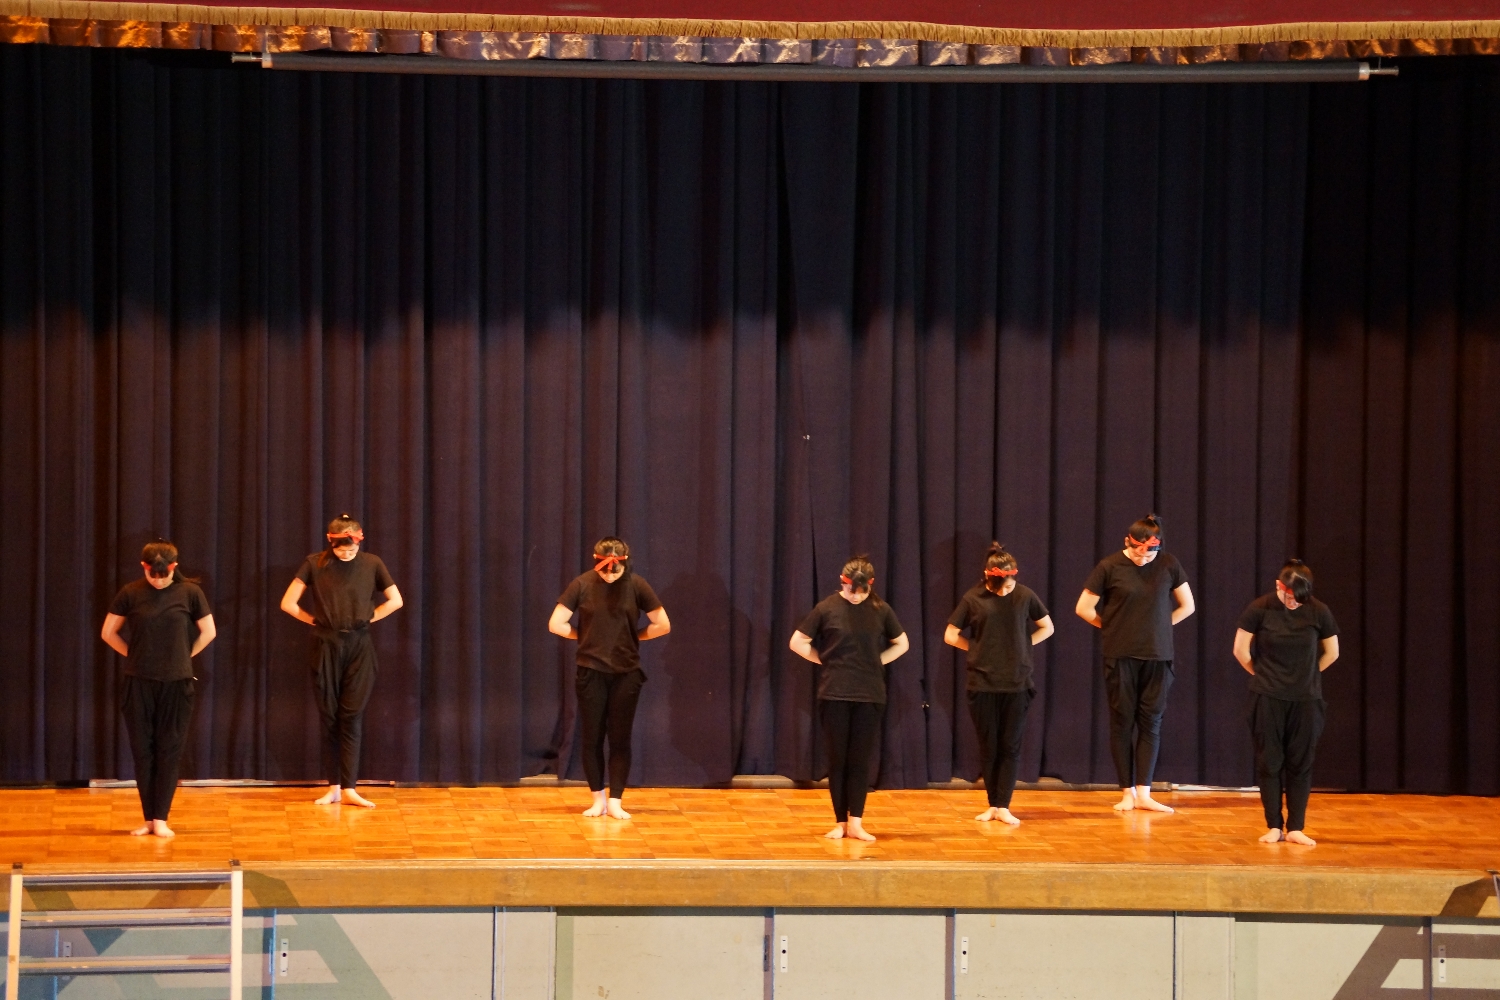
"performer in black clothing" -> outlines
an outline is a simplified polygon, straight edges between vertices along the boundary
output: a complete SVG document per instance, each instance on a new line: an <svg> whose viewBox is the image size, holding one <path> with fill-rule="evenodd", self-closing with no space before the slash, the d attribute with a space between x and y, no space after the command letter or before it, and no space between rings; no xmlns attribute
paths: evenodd
<svg viewBox="0 0 1500 1000"><path fill-rule="evenodd" d="M1151 798L1151 784L1160 745L1160 726L1173 676L1173 626L1193 614L1196 605L1182 565L1171 554L1162 552L1162 520L1154 513L1132 524L1125 538L1125 548L1103 559L1090 574L1075 609L1079 617L1102 630L1103 664L1109 705L1112 752L1123 797L1113 808L1123 811L1138 808L1168 813L1174 809Z"/></svg>
<svg viewBox="0 0 1500 1000"><path fill-rule="evenodd" d="M944 636L945 643L967 651L967 699L978 737L983 773L989 808L974 818L979 821L1000 820L1014 827L1021 822L1009 810L1015 785L1027 711L1035 693L1031 648L1053 635L1054 626L1047 609L1033 591L1017 582L1018 563L1000 543L994 541L987 552L983 582L967 591L949 619Z"/></svg>
<svg viewBox="0 0 1500 1000"><path fill-rule="evenodd" d="M327 531L328 549L307 556L282 598L280 609L313 627L313 667L326 750L329 757L330 789L316 801L319 805L346 803L373 809L376 804L360 795L356 789L361 752L363 716L377 676L377 661L368 626L403 607L402 595L380 557L359 550L364 537L361 525L346 512L330 522ZM311 614L299 605L304 594L310 595ZM377 594L384 598L379 605L373 603Z"/></svg>
<svg viewBox="0 0 1500 1000"><path fill-rule="evenodd" d="M1250 719L1255 746L1257 775L1268 831L1258 839L1263 843L1290 842L1312 847L1316 844L1304 831L1316 745L1323 729L1326 706L1321 694L1321 673L1339 657L1338 627L1329 608L1312 596L1313 576L1306 564L1293 558L1280 570L1274 591L1252 601L1240 618L1234 644L1234 656L1251 676L1249 686L1252 696ZM1286 816L1282 815L1282 789L1285 788Z"/></svg>
<svg viewBox="0 0 1500 1000"><path fill-rule="evenodd" d="M908 650L909 641L893 610L873 592L874 568L866 557L859 555L845 564L841 573L841 590L819 602L791 636L790 648L803 658L822 665L817 694L820 718L826 738L829 763L829 787L837 823L825 836L830 839L848 837L871 842L877 839L862 827L871 763L886 702L885 667Z"/></svg>
<svg viewBox="0 0 1500 1000"><path fill-rule="evenodd" d="M178 573L178 549L168 541L156 541L144 547L141 558L145 578L128 583L115 598L104 622L101 638L125 659L121 709L135 764L136 781L145 823L130 832L135 836L151 834L168 839L174 835L167 822L178 779L180 759L192 711L194 691L192 659L212 642L217 634L208 601L199 585Z"/></svg>
<svg viewBox="0 0 1500 1000"><path fill-rule="evenodd" d="M559 598L549 623L550 632L578 642L576 683L584 769L594 800L583 816L630 819L621 802L630 770L632 729L639 695L646 678L640 666L639 642L669 634L671 625L667 613L647 580L630 572L628 544L617 538L605 537L594 545L595 568L573 579ZM609 745L607 786L604 747L607 736ZM644 613L649 621L645 628L639 628L639 616ZM580 616L577 628L571 624L575 609Z"/></svg>

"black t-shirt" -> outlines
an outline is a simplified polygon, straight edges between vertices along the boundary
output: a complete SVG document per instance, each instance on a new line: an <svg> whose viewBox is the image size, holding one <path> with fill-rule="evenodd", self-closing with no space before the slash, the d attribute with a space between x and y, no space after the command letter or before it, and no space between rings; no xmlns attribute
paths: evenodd
<svg viewBox="0 0 1500 1000"><path fill-rule="evenodd" d="M1288 609L1274 592L1263 595L1251 602L1239 619L1238 628L1253 635L1252 658L1255 672L1248 683L1251 692L1289 701L1321 700L1321 673L1317 667L1321 640L1338 635L1338 626L1327 605L1313 597L1295 609Z"/></svg>
<svg viewBox="0 0 1500 1000"><path fill-rule="evenodd" d="M867 598L857 606L836 592L818 603L796 629L811 639L822 663L817 695L818 699L882 704L886 702L885 666L879 656L904 630L890 605Z"/></svg>
<svg viewBox="0 0 1500 1000"><path fill-rule="evenodd" d="M394 585L394 581L382 560L377 556L360 550L347 563L330 552L309 554L294 578L306 584L311 604L310 612L320 626L340 632L369 625L375 605L375 597Z"/></svg>
<svg viewBox="0 0 1500 1000"><path fill-rule="evenodd" d="M1146 566L1137 566L1120 550L1101 560L1087 579L1083 588L1101 597L1097 609L1102 621L1102 655L1106 658L1131 658L1171 661L1174 657L1171 616L1176 604L1172 592L1187 582L1185 571L1173 555L1162 551Z"/></svg>
<svg viewBox="0 0 1500 1000"><path fill-rule="evenodd" d="M646 580L632 573L624 575L613 583L608 583L595 571L589 570L572 580L557 602L570 610L579 610L577 665L607 673L628 673L639 668L639 641L637 632L640 615L662 608L662 603Z"/></svg>
<svg viewBox="0 0 1500 1000"><path fill-rule="evenodd" d="M967 628L970 634L970 644L967 654L967 690L977 692L1016 692L1031 689L1033 671L1031 633L1031 623L1048 616L1049 611L1032 590L1018 583L1008 595L995 594L982 584L966 592L947 622L961 630Z"/></svg>
<svg viewBox="0 0 1500 1000"><path fill-rule="evenodd" d="M132 581L120 590L109 609L110 613L126 618L126 639L129 651L124 670L128 674L155 681L176 681L192 678L191 649L200 632L196 622L212 613L203 590L195 583L179 579L160 591L143 578Z"/></svg>

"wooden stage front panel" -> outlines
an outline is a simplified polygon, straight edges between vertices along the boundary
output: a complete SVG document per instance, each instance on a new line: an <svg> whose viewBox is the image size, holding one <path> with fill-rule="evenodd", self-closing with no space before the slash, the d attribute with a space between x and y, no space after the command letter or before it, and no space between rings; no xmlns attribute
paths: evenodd
<svg viewBox="0 0 1500 1000"><path fill-rule="evenodd" d="M583 788L361 788L379 808L316 807L320 787L181 788L173 810L174 841L127 836L141 815L133 789L0 790L0 861L21 862L31 871L217 867L236 857L245 866L248 897L261 907L566 906L722 906L1123 910L1498 916L1489 868L1500 868L1500 798L1315 794L1308 817L1317 848L1256 843L1264 827L1254 793L1178 792L1163 796L1177 814L1114 813L1114 792L1019 791L1012 808L1025 822L1018 828L972 820L985 804L982 790L872 792L865 816L876 844L824 840L833 819L825 791L810 789L632 789L625 798L631 822L582 818L589 796ZM74 905L107 905L106 893L73 893Z"/></svg>

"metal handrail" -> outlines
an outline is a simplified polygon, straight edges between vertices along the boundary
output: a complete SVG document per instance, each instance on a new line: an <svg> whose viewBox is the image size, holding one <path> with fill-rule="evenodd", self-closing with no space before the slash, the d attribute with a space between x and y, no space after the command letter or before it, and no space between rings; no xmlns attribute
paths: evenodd
<svg viewBox="0 0 1500 1000"><path fill-rule="evenodd" d="M243 975L243 873L236 859L227 872L93 873L66 873L31 875L29 881L51 887L74 886L129 885L140 886L230 884L230 907L213 907L118 910L35 911L28 917L23 912L25 877L22 864L13 864L10 885L7 961L6 1000L18 1000L21 976L63 976L152 973L229 972L232 1000L241 1000ZM143 927L228 926L230 935L230 954L205 956L137 956L117 958L94 957L22 959L20 952L22 928Z"/></svg>

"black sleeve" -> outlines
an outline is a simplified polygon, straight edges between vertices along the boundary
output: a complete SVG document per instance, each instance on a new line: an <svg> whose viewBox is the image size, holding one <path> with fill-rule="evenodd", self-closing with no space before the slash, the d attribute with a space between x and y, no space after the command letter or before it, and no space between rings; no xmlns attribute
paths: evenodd
<svg viewBox="0 0 1500 1000"><path fill-rule="evenodd" d="M1175 590L1188 582L1185 570L1179 560L1173 557L1170 571L1171 589Z"/></svg>
<svg viewBox="0 0 1500 1000"><path fill-rule="evenodd" d="M122 617L128 617L133 606L130 587L121 589L113 600L108 613Z"/></svg>
<svg viewBox="0 0 1500 1000"><path fill-rule="evenodd" d="M1027 609L1027 616L1028 620L1035 622L1049 615L1050 613L1037 594L1032 590Z"/></svg>
<svg viewBox="0 0 1500 1000"><path fill-rule="evenodd" d="M1340 634L1339 628L1330 609L1325 604L1319 607L1318 624L1318 636L1320 640L1336 636Z"/></svg>
<svg viewBox="0 0 1500 1000"><path fill-rule="evenodd" d="M905 631L891 606L883 601L883 620L884 636L888 641L898 638Z"/></svg>
<svg viewBox="0 0 1500 1000"><path fill-rule="evenodd" d="M820 603L807 615L797 627L796 631L800 632L812 639L816 640L821 626L823 613Z"/></svg>
<svg viewBox="0 0 1500 1000"><path fill-rule="evenodd" d="M1257 600L1247 606L1238 621L1237 628L1253 635L1258 631L1263 620L1264 612L1261 601Z"/></svg>
<svg viewBox="0 0 1500 1000"><path fill-rule="evenodd" d="M958 605L948 619L947 624L952 625L960 629L967 627L971 616L970 602L966 594L960 601Z"/></svg>
<svg viewBox="0 0 1500 1000"><path fill-rule="evenodd" d="M582 595L583 578L580 576L573 579L558 599L556 603L571 610L576 610Z"/></svg>
<svg viewBox="0 0 1500 1000"><path fill-rule="evenodd" d="M1108 568L1105 561L1100 561L1092 571L1084 584L1084 589L1097 596L1103 597L1107 588L1108 576Z"/></svg>
<svg viewBox="0 0 1500 1000"><path fill-rule="evenodd" d="M294 579L301 581L305 585L310 587L312 584L312 578L314 567L314 560L318 557L315 555L310 555L303 561L296 574Z"/></svg>
<svg viewBox="0 0 1500 1000"><path fill-rule="evenodd" d="M212 613L206 594L198 585L189 583L189 609L192 620L196 622Z"/></svg>
<svg viewBox="0 0 1500 1000"><path fill-rule="evenodd" d="M375 561L374 571L376 589L383 594L390 587L395 586L395 582L384 562L378 557L372 557Z"/></svg>
<svg viewBox="0 0 1500 1000"><path fill-rule="evenodd" d="M662 608L662 603L649 583L643 577L633 576L632 578L635 591L637 606L642 613L649 613Z"/></svg>

